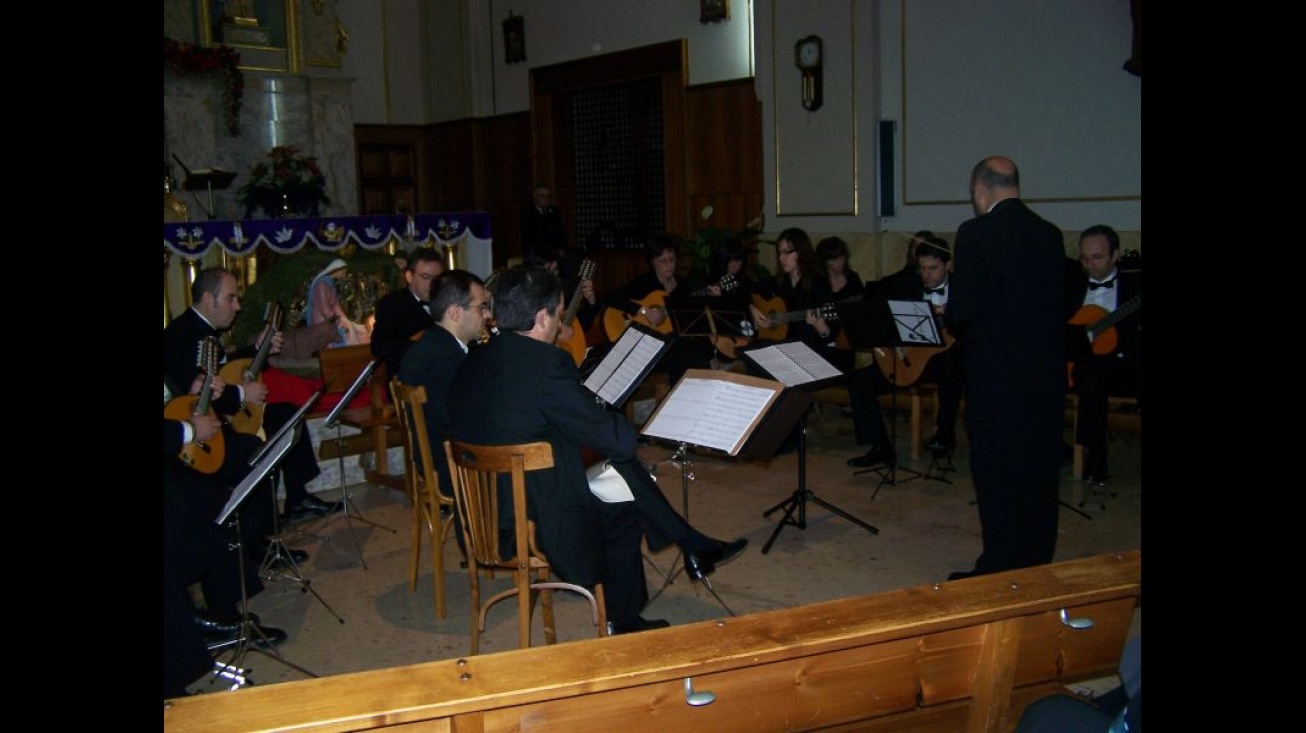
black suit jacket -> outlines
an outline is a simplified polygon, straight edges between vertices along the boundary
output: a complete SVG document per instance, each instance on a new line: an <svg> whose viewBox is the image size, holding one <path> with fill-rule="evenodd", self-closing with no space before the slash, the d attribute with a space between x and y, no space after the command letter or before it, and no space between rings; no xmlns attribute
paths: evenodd
<svg viewBox="0 0 1306 733"><path fill-rule="evenodd" d="M1123 316L1113 325L1118 341L1117 346L1111 355L1117 355L1129 360L1141 360L1142 342L1141 305L1131 313ZM1117 290L1116 310L1127 306L1133 298L1141 297L1142 283L1142 271L1125 271L1117 269L1117 277L1115 286ZM1088 277L1081 271L1076 286L1078 297L1078 306L1082 306L1087 292Z"/></svg>
<svg viewBox="0 0 1306 733"><path fill-rule="evenodd" d="M375 321L370 342L372 354L384 362L388 378L399 374L400 363L412 345L411 339L414 335L430 328L434 321L431 315L423 308L421 303L407 286L389 292L377 302Z"/></svg>
<svg viewBox="0 0 1306 733"><path fill-rule="evenodd" d="M532 247L543 246L555 248L560 254L569 248L564 222L560 211L554 206L546 207L543 212L532 203L523 208L520 213L521 235L524 252L529 252Z"/></svg>
<svg viewBox="0 0 1306 733"><path fill-rule="evenodd" d="M1062 231L1033 212L1018 198L1000 201L988 214L968 220L959 227L956 238L954 264L945 322L964 347L967 391L972 397L994 393L1064 391L1066 382L1065 351L1065 256Z"/></svg>
<svg viewBox="0 0 1306 733"><path fill-rule="evenodd" d="M555 468L528 473L529 514L537 524L537 538L558 576L571 582L589 585L604 579L605 543L598 499L588 490L582 447L592 448L615 462L635 459L637 432L620 414L603 409L581 382L580 374L566 351L515 333L505 333L470 353L454 377L450 398L454 439L470 443L496 445L546 441L552 446Z"/></svg>
<svg viewBox="0 0 1306 733"><path fill-rule="evenodd" d="M174 318L164 330L164 345L163 350L165 363L164 376L175 389L188 390L200 372L197 360L198 343L207 336L218 337L218 332L192 308L188 308L185 312ZM233 415L240 408L240 391L238 385L228 384L220 396L215 394L211 404L216 413L223 415ZM252 349L235 352L232 356L239 357ZM227 354L220 354L220 364L227 362Z"/></svg>
<svg viewBox="0 0 1306 733"><path fill-rule="evenodd" d="M398 366L397 376L403 384L425 386L427 394L427 402L424 406L424 414L441 492L447 496L453 496L452 484L443 444L450 436L450 430L453 422L449 404L449 395L454 376L466 355L454 335L442 327L429 328L409 350Z"/></svg>

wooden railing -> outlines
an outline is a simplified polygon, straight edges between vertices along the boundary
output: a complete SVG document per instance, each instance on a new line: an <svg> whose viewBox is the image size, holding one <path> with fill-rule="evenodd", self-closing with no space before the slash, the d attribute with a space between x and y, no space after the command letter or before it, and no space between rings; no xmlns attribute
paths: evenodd
<svg viewBox="0 0 1306 733"><path fill-rule="evenodd" d="M1141 590L1141 551L1130 551L957 581L928 585L623 636L588 640L190 697L165 702L165 731L243 731L266 730L349 731L381 729L396 731L703 731L838 730L1009 731L1027 703L1070 682L1115 674ZM716 698L707 705L690 705L686 695L692 685L699 703L707 691Z"/></svg>

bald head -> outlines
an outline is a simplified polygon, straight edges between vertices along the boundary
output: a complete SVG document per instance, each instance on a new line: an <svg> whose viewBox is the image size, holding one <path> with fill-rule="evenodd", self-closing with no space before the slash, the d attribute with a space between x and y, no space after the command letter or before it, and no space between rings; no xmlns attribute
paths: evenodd
<svg viewBox="0 0 1306 733"><path fill-rule="evenodd" d="M1019 172L1014 162L1006 157L998 156L991 156L979 162L973 169L970 182L972 202L977 215L982 215L988 212L995 203L1007 198L1016 198L1020 197L1019 182Z"/></svg>

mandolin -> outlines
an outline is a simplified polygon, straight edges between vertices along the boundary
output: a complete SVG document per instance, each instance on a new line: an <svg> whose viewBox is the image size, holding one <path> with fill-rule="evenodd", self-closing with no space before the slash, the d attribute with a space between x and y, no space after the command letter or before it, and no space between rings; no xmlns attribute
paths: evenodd
<svg viewBox="0 0 1306 733"><path fill-rule="evenodd" d="M753 304L767 316L771 325L760 329L757 334L758 338L776 341L784 341L787 335L788 323L804 321L809 310L817 310L820 318L827 321L839 319L834 304L826 304L813 309L808 309L792 311L782 311L786 306L784 300L779 296L767 299L755 294L752 298Z"/></svg>
<svg viewBox="0 0 1306 733"><path fill-rule="evenodd" d="M217 373L217 365L221 348L214 337L206 337L198 343L197 364L205 376L198 395L184 395L175 397L164 406L164 417L183 422L193 415L202 414L213 414L210 404L213 378ZM221 466L224 458L225 446L223 433L219 431L210 441L193 440L184 446L178 456L180 460L199 472L207 474L215 473Z"/></svg>
<svg viewBox="0 0 1306 733"><path fill-rule="evenodd" d="M237 384L260 381L260 376L270 353L273 337L282 327L282 307L277 301L266 304L264 322L267 328L265 337L258 347L254 357L232 360L222 366L219 375L227 384ZM242 402L237 411L229 417L229 422L236 431L266 438L262 427L265 405Z"/></svg>
<svg viewBox="0 0 1306 733"><path fill-rule="evenodd" d="M585 282L593 279L597 266L594 261L585 258L580 265L578 283L562 319L562 325L571 326L571 338L564 340L560 334L555 341L556 345L569 352L578 367L584 360L587 348L586 334L582 329L573 326L580 305L583 301L582 288Z"/></svg>

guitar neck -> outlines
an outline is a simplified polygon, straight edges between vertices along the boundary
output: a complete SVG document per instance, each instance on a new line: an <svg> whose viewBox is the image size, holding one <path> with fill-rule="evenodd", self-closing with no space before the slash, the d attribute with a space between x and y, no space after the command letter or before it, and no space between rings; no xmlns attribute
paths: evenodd
<svg viewBox="0 0 1306 733"><path fill-rule="evenodd" d="M1093 324L1088 330L1091 335L1096 336L1116 324L1117 322L1141 308L1141 293L1132 298L1105 317Z"/></svg>
<svg viewBox="0 0 1306 733"><path fill-rule="evenodd" d="M592 278L594 266L591 261L587 260L582 264L580 277L567 309L562 320L563 324L569 326L572 324L577 315L582 297L583 287L584 283Z"/></svg>

